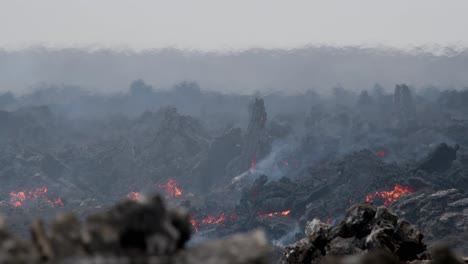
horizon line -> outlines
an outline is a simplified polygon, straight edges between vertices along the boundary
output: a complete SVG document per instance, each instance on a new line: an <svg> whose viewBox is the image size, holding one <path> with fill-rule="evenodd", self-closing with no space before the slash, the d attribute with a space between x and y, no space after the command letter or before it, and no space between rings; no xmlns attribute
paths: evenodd
<svg viewBox="0 0 468 264"><path fill-rule="evenodd" d="M373 51L393 53L398 53L402 55L423 55L446 56L453 56L468 53L468 45L454 44L447 45L437 44L431 44L409 45L406 47L399 47L390 45L378 44L342 45L326 44L312 44L298 45L294 47L269 47L255 46L240 48L229 48L207 49L193 48L173 46L168 45L163 47L145 48L140 49L115 45L106 46L99 44L77 45L64 46L39 44L26 45L14 48L5 46L0 46L0 52L6 53L10 53L39 50L40 51L56 52L65 51L80 51L90 53L109 52L130 55L135 55L153 53L159 53L169 51L181 53L205 55L232 55L253 52L288 52L303 51L313 49L355 50L366 51Z"/></svg>

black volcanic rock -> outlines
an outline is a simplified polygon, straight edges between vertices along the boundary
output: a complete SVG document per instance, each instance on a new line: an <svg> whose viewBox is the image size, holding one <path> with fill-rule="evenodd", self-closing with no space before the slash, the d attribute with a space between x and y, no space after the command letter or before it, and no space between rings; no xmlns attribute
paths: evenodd
<svg viewBox="0 0 468 264"><path fill-rule="evenodd" d="M453 161L457 160L457 151L459 148L458 144L453 147L448 146L446 143L440 143L434 151L429 154L419 165L415 170L422 170L428 172L443 172L447 170L451 167Z"/></svg>
<svg viewBox="0 0 468 264"><path fill-rule="evenodd" d="M426 245L422 242L423 236L416 228L415 226L404 220L398 220L397 216L386 207L376 207L372 204L368 203L353 205L348 211L346 216L341 223L334 227L320 222L317 218L307 224L306 231L307 237L293 244L286 247L281 263L306 263L300 261L307 260L307 263L323 263L325 259L329 260L329 258L353 255L360 255L366 252L372 252L383 251L388 253L401 261L408 261L419 260L421 255L426 249Z"/></svg>
<svg viewBox="0 0 468 264"><path fill-rule="evenodd" d="M468 195L461 190L453 189L445 189L447 190L419 192L407 195L404 199L397 199L391 206L392 210L402 217L415 224L418 228L424 232L428 242L434 243L441 242L448 245L452 248L456 248L466 254L468 254L468 249L464 242L468 237Z"/></svg>
<svg viewBox="0 0 468 264"><path fill-rule="evenodd" d="M188 214L183 210L166 208L161 196L143 197L140 201L124 201L105 211L89 216L83 224L73 214L64 214L57 216L46 229L44 225L39 219L31 225L32 242L23 241L14 237L2 226L0 230L0 263L129 263L231 263L235 264L250 263L268 263L270 250L269 244L263 232L258 231L242 235L237 235L220 240L204 242L186 249L185 244L190 238L191 227Z"/></svg>

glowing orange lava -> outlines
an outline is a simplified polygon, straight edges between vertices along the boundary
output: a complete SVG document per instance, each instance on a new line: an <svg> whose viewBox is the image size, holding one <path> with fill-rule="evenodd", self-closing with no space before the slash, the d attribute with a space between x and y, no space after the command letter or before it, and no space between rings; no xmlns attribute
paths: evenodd
<svg viewBox="0 0 468 264"><path fill-rule="evenodd" d="M190 219L190 222L194 229L197 234L199 230L197 226L197 221L193 219Z"/></svg>
<svg viewBox="0 0 468 264"><path fill-rule="evenodd" d="M134 201L135 201L139 200L140 196L140 193L138 192L130 192L126 197L131 200Z"/></svg>
<svg viewBox="0 0 468 264"><path fill-rule="evenodd" d="M202 219L197 220L193 218L190 221L191 224L196 232L198 232L199 228L199 227L207 225L213 225L218 224L226 220L226 216L224 212L223 212L219 214L219 216L210 215L200 218ZM236 218L235 214L232 214L231 216L231 220Z"/></svg>
<svg viewBox="0 0 468 264"><path fill-rule="evenodd" d="M15 207L21 207L23 202L26 200L26 196L24 192L22 191L18 192L11 192L9 193L10 199L10 204L14 206Z"/></svg>
<svg viewBox="0 0 468 264"><path fill-rule="evenodd" d="M217 217L210 215L201 219L199 222L201 224L217 224L225 220L225 214L223 213L221 213L220 216Z"/></svg>
<svg viewBox="0 0 468 264"><path fill-rule="evenodd" d="M375 197L380 197L384 201L383 205L387 206L392 202L394 201L403 194L407 193L411 193L415 192L408 187L397 184L396 183L392 190L388 190L378 191L369 194L365 196L365 201L368 202L372 202Z"/></svg>
<svg viewBox="0 0 468 264"><path fill-rule="evenodd" d="M259 212L258 215L261 216L268 216L270 217L276 215L283 215L285 216L290 214L291 210L285 210L283 211L274 212L266 213Z"/></svg>
<svg viewBox="0 0 468 264"><path fill-rule="evenodd" d="M158 186L158 187L163 188L164 188L167 194L171 196L179 196L183 194L182 189L177 186L177 182L175 179L171 178L169 178L169 180L164 184Z"/></svg>
<svg viewBox="0 0 468 264"><path fill-rule="evenodd" d="M61 198L54 198L53 201L54 204L57 205L64 206L63 202L62 202Z"/></svg>
<svg viewBox="0 0 468 264"><path fill-rule="evenodd" d="M64 206L63 202L62 202L61 198L54 198L50 199L46 194L48 190L46 186L42 186L35 189L33 189L27 192L24 191L12 192L9 193L10 199L10 204L15 207L22 207L24 202L25 201L29 199L35 199L33 200L42 199L46 201L51 204L58 206Z"/></svg>

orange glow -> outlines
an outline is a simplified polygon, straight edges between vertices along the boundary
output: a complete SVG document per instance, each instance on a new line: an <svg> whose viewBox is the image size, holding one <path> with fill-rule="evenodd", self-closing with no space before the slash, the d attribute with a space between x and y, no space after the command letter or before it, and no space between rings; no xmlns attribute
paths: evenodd
<svg viewBox="0 0 468 264"><path fill-rule="evenodd" d="M233 213L227 215L223 212L222 212L218 215L208 215L201 218L196 218L192 216L191 220L190 218L190 223L193 227L195 232L199 232L199 230L207 227L208 226L217 225L222 223L225 221L235 221L237 218L237 214ZM282 211L267 213L258 213L259 216L266 216L283 215L285 216L290 214L291 210L286 210Z"/></svg>
<svg viewBox="0 0 468 264"><path fill-rule="evenodd" d="M21 191L16 193L15 192L11 192L9 193L10 199L10 204L14 206L15 207L21 207L23 202L26 200L26 196L24 192Z"/></svg>
<svg viewBox="0 0 468 264"><path fill-rule="evenodd" d="M190 219L190 222L194 229L197 234L199 230L198 229L196 220L192 219Z"/></svg>
<svg viewBox="0 0 468 264"><path fill-rule="evenodd" d="M53 201L54 204L57 205L64 206L63 202L62 202L61 198L54 198Z"/></svg>
<svg viewBox="0 0 468 264"><path fill-rule="evenodd" d="M207 216L203 218L198 222L201 224L216 224L221 222L225 220L225 215L224 213L220 213L222 214L218 217L216 217L212 215Z"/></svg>
<svg viewBox="0 0 468 264"><path fill-rule="evenodd" d="M41 197L44 197L45 193L47 193L48 190L46 186L42 186L32 190L30 190L28 194L28 198L37 199Z"/></svg>
<svg viewBox="0 0 468 264"><path fill-rule="evenodd" d="M9 193L10 199L10 204L15 207L22 207L24 202L25 201L29 199L37 200L38 199L42 199L46 201L51 204L59 206L64 206L63 202L62 202L61 198L51 198L53 199L48 198L46 194L48 190L46 186L42 186L35 189L33 189L27 192L23 191L15 192L11 192Z"/></svg>
<svg viewBox="0 0 468 264"><path fill-rule="evenodd" d="M276 215L283 215L285 216L290 214L291 210L285 210L283 211L274 212L266 213L259 212L258 215L261 216L266 216L270 217Z"/></svg>
<svg viewBox="0 0 468 264"><path fill-rule="evenodd" d="M183 193L182 189L177 186L177 182L175 179L171 178L169 178L169 180L164 184L158 186L158 187L163 188L164 188L167 194L171 196L179 196L183 194Z"/></svg>
<svg viewBox="0 0 468 264"><path fill-rule="evenodd" d="M397 184L396 183L392 190L385 191L377 191L373 193L371 193L365 196L365 201L368 202L372 202L375 196L376 197L380 197L384 201L383 205L387 206L392 202L394 201L403 194L407 193L411 193L415 192L408 187Z"/></svg>
<svg viewBox="0 0 468 264"><path fill-rule="evenodd" d="M209 215L197 220L193 218L190 221L191 224L194 228L195 232L198 232L199 228L199 227L204 226L209 224L212 225L218 224L226 220L226 217L224 212L223 212L217 217L213 215ZM233 217L231 214L231 218Z"/></svg>
<svg viewBox="0 0 468 264"><path fill-rule="evenodd" d="M138 192L130 192L126 197L131 200L134 201L135 201L139 200L140 196L140 193Z"/></svg>

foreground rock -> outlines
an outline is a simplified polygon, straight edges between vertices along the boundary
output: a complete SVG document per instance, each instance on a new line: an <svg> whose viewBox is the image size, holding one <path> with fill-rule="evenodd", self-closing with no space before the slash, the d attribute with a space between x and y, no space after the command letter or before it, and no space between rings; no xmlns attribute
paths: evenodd
<svg viewBox="0 0 468 264"><path fill-rule="evenodd" d="M0 231L0 263L172 263L268 263L270 248L263 232L258 231L250 234L238 235L222 240L205 242L190 248L183 247L190 237L191 228L189 216L185 211L173 209L167 209L159 196L154 196L140 202L126 201L119 203L107 211L90 216L83 224L73 214L63 214L55 218L46 229L41 221L34 222L31 227L32 241L23 241L16 238L2 227Z"/></svg>
<svg viewBox="0 0 468 264"><path fill-rule="evenodd" d="M393 255L386 251L378 250L376 251L372 251L361 255L349 256L341 258L331 258L327 259L326 264L369 264L373 263L384 264L400 264L401 262ZM461 264L468 263L468 259L457 256L450 250L446 247L440 246L431 250L431 260L418 260L410 262L412 264Z"/></svg>
<svg viewBox="0 0 468 264"><path fill-rule="evenodd" d="M422 260L426 258L426 245L422 242L423 236L416 228L415 226L404 220L398 218L395 214L385 207L376 207L372 204L368 203L354 205L349 209L345 218L338 226L332 226L324 223L317 219L315 219L307 224L305 232L307 237L289 246L285 249L284 256L281 263L321 263L332 258L341 257L352 255L362 255L368 252L381 251L399 261L411 261Z"/></svg>
<svg viewBox="0 0 468 264"><path fill-rule="evenodd" d="M426 236L427 242L436 243L443 243L461 252L465 255L468 255L468 247L465 245L468 238L468 195L463 191L456 189L448 189L444 190L419 192L407 195L404 199L399 199L390 207L400 216L415 224Z"/></svg>

